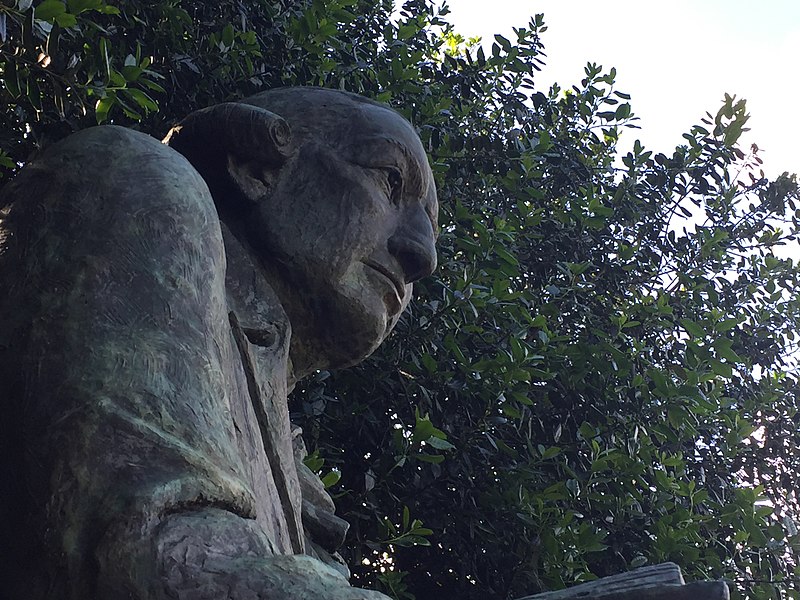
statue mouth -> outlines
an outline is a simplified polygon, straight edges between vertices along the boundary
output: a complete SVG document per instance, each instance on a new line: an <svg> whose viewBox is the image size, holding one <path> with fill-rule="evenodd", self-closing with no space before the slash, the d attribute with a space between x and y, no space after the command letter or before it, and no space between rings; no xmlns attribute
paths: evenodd
<svg viewBox="0 0 800 600"><path fill-rule="evenodd" d="M362 261L366 266L377 272L390 282L396 293L399 307L402 307L406 292L403 279L389 269L385 266L371 259Z"/></svg>

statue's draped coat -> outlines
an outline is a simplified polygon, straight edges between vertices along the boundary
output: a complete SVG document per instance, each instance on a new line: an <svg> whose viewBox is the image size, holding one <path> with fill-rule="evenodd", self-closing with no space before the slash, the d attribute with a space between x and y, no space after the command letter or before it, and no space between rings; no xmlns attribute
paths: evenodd
<svg viewBox="0 0 800 600"><path fill-rule="evenodd" d="M227 263L220 222L205 182L182 156L146 135L111 126L84 131L51 148L4 189L0 207L15 199L0 215L0 396L2 407L3 492L0 496L0 537L11 541L13 556L3 565L26 598L64 597L55 591L69 581L95 585L92 574L128 568L111 564L127 552L142 555L140 579L151 577L148 555L163 549L139 547L159 540L157 529L171 513L204 515L213 509L252 526L225 543L246 545L230 552L283 555L303 552L300 500L286 406L286 376L289 328L285 316L245 254L236 252L236 240L230 235ZM271 419L258 425L259 402ZM237 272L226 291L226 267Z"/></svg>

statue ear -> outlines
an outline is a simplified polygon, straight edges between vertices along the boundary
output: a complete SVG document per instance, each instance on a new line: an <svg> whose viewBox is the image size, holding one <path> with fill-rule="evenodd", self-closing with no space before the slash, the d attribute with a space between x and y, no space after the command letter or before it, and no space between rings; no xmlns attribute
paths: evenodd
<svg viewBox="0 0 800 600"><path fill-rule="evenodd" d="M246 199L252 202L256 202L268 194L276 179L282 165L276 165L256 159L242 158L235 154L229 154L227 158L227 168L228 174L236 186L244 195Z"/></svg>
<svg viewBox="0 0 800 600"><path fill-rule="evenodd" d="M213 191L224 187L226 181L232 181L249 201L257 201L268 191L281 168L293 151L291 133L288 123L281 117L265 109L252 105L232 102L220 104L192 113L169 132L164 142L185 156L200 173Z"/></svg>

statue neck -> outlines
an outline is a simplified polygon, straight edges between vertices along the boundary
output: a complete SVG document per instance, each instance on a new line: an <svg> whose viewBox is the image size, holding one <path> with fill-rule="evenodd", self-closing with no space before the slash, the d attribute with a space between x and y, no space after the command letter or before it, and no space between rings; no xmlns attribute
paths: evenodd
<svg viewBox="0 0 800 600"><path fill-rule="evenodd" d="M226 258L226 294L229 310L234 312L250 343L263 348L272 350L274 371L270 376L284 375L289 391L294 387L295 381L289 351L289 345L291 337L291 327L289 319L280 301L254 251L243 237L238 235L226 222L221 222Z"/></svg>

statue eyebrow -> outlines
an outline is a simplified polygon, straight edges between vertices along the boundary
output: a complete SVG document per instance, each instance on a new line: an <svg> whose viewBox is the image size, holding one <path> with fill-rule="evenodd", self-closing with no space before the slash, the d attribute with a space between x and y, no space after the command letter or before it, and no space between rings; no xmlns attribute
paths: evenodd
<svg viewBox="0 0 800 600"><path fill-rule="evenodd" d="M394 137L386 135L371 135L357 139L345 148L345 153L349 160L355 163L368 168L377 168L391 166L380 160L382 152L375 152L375 146L383 146L388 149L396 150L405 163L403 171L404 179L404 185L411 186L414 193L422 199L427 196L432 185L432 177L426 177L425 169L427 162L421 165L415 155L404 142Z"/></svg>

